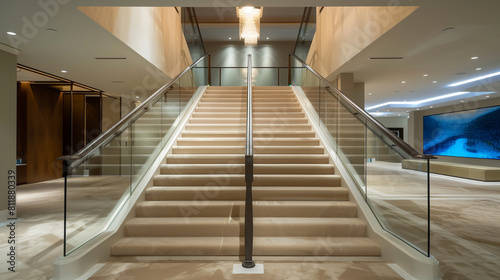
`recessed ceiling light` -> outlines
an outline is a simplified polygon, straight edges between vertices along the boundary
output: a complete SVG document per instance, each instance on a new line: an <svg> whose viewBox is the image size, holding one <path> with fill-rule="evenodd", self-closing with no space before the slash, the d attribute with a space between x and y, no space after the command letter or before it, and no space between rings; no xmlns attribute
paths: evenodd
<svg viewBox="0 0 500 280"><path fill-rule="evenodd" d="M12 35L13 36L18 35L14 32L7 32L8 35Z"/></svg>
<svg viewBox="0 0 500 280"><path fill-rule="evenodd" d="M400 82L404 84L407 82L405 81Z"/></svg>
<svg viewBox="0 0 500 280"><path fill-rule="evenodd" d="M426 77L429 75L427 74L422 75L425 77Z"/></svg>
<svg viewBox="0 0 500 280"><path fill-rule="evenodd" d="M232 37L229 37L229 40L232 40Z"/></svg>
<svg viewBox="0 0 500 280"><path fill-rule="evenodd" d="M477 58L479 57L475 56L470 58L473 60L479 59Z"/></svg>
<svg viewBox="0 0 500 280"><path fill-rule="evenodd" d="M61 70L62 73L67 73L67 71L65 70Z"/></svg>
<svg viewBox="0 0 500 280"><path fill-rule="evenodd" d="M136 96L136 98L139 98L139 96Z"/></svg>
<svg viewBox="0 0 500 280"><path fill-rule="evenodd" d="M482 70L482 68L477 68L474 70L478 71Z"/></svg>
<svg viewBox="0 0 500 280"><path fill-rule="evenodd" d="M437 81L433 81L433 83L437 83Z"/></svg>
<svg viewBox="0 0 500 280"><path fill-rule="evenodd" d="M266 40L269 40L269 37L266 37Z"/></svg>
<svg viewBox="0 0 500 280"><path fill-rule="evenodd" d="M418 107L417 110L420 110Z"/></svg>
<svg viewBox="0 0 500 280"><path fill-rule="evenodd" d="M370 93L367 94L372 95L371 91Z"/></svg>

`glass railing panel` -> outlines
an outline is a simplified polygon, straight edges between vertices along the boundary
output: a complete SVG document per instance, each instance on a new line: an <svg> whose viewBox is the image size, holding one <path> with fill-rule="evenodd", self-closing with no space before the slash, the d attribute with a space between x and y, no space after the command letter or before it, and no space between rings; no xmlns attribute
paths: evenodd
<svg viewBox="0 0 500 280"><path fill-rule="evenodd" d="M388 232L427 256L429 256L429 181L427 172L420 172L408 169L422 170L427 171L427 159L418 159L426 156L420 154L396 137L365 112L349 100L330 83L307 68L308 73L292 68L293 85L300 86L316 111L319 121L319 126L327 135L340 160L382 227ZM317 87L311 75L321 81ZM418 156L413 158L410 154Z"/></svg>
<svg viewBox="0 0 500 280"><path fill-rule="evenodd" d="M130 162L131 158L130 131L131 130L127 129L118 136L113 138L106 144L92 153L78 164L70 169L66 187L67 191L66 210L66 233L65 237L66 247L65 254L67 255L87 242L96 236L96 232L104 230L106 226L113 218L109 215L114 207L128 195L131 177L131 167Z"/></svg>
<svg viewBox="0 0 500 280"><path fill-rule="evenodd" d="M258 68L254 67L252 70L252 80L253 78L252 84L255 86L278 86L279 84L279 71L277 67L275 68Z"/></svg>
<svg viewBox="0 0 500 280"><path fill-rule="evenodd" d="M320 108L321 102L321 91L320 93L321 82L318 78L305 71L305 69L299 69L299 71L304 73L301 73L302 83L302 88L306 96L309 100L317 113L319 114L321 110ZM319 121L319 118L318 120L315 121Z"/></svg>
<svg viewBox="0 0 500 280"><path fill-rule="evenodd" d="M281 86L289 86L288 75L288 68L286 67L279 67L278 70L278 81L279 79L278 85Z"/></svg>
<svg viewBox="0 0 500 280"><path fill-rule="evenodd" d="M138 118L130 125L131 129L130 133L132 146L131 151L130 167L132 171L131 193L133 192L139 182L142 178L151 161L157 154L161 146L162 136L161 131L162 115L163 113L161 109L156 106L151 106L148 110Z"/></svg>
<svg viewBox="0 0 500 280"><path fill-rule="evenodd" d="M409 156L401 152L396 152L393 148L394 144L388 139L381 138L376 131L368 129L367 138L367 157L366 177L367 183L366 194L366 200L383 228L416 249L427 255L428 251L428 203L427 174L423 172L418 172L402 168L405 164L409 163L426 168L427 160L417 159L409 159Z"/></svg>
<svg viewBox="0 0 500 280"><path fill-rule="evenodd" d="M320 103L321 103L319 115L321 121L320 123L332 138L335 149L337 152L337 146L339 131L339 124L340 120L339 113L339 104L334 94L328 89L324 83L321 83L320 92Z"/></svg>
<svg viewBox="0 0 500 280"><path fill-rule="evenodd" d="M191 70L184 76L179 80L179 110L181 113L188 104L197 88L198 88L197 83L195 72Z"/></svg>
<svg viewBox="0 0 500 280"><path fill-rule="evenodd" d="M309 52L310 47L312 43L316 29L316 7L306 7L304 10L302 21L300 26L296 43L294 50L294 54L300 58L305 61Z"/></svg>
<svg viewBox="0 0 500 280"><path fill-rule="evenodd" d="M212 67L211 70L211 86L221 86L221 68L219 67Z"/></svg>
<svg viewBox="0 0 500 280"><path fill-rule="evenodd" d="M67 192L66 200L65 255L69 254L97 236L109 227L123 207L124 203L136 188L171 136L174 129L179 125L179 121L186 112L188 106L193 102L192 98L199 85L205 82L200 76L206 76L205 74L195 75L191 66L178 77L156 93L142 105L126 117L108 132L95 142L89 144L92 150L80 152L71 158L70 166L68 172L66 188Z"/></svg>
<svg viewBox="0 0 500 280"><path fill-rule="evenodd" d="M192 61L195 61L201 57L205 54L205 49L202 37L199 28L195 11L195 9L191 7L184 7L181 9L182 27L185 39L191 55Z"/></svg>
<svg viewBox="0 0 500 280"><path fill-rule="evenodd" d="M246 86L247 84L247 69L245 68L241 68L237 67L239 68L221 68L220 74L221 76L220 85L223 86Z"/></svg>

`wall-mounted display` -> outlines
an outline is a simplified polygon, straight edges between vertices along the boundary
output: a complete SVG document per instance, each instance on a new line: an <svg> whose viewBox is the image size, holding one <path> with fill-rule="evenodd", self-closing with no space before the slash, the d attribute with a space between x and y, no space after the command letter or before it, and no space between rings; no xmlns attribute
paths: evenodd
<svg viewBox="0 0 500 280"><path fill-rule="evenodd" d="M427 154L458 157L493 159L500 159L500 106L496 106L470 110L426 116L423 117L423 129L424 153Z"/></svg>

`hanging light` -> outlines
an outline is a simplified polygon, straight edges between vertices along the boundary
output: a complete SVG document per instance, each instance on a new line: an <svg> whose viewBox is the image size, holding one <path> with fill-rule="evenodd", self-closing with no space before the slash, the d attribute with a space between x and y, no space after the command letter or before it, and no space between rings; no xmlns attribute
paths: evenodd
<svg viewBox="0 0 500 280"><path fill-rule="evenodd" d="M239 35L240 39L244 39L244 45L256 45L258 40L260 37L260 19L262 16L263 8L247 7L237 7L236 9L239 20Z"/></svg>

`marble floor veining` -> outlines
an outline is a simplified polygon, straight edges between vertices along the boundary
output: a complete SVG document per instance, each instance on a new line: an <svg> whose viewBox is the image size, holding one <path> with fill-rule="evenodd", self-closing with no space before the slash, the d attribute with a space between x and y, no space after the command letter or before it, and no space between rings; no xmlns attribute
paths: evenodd
<svg viewBox="0 0 500 280"><path fill-rule="evenodd" d="M432 174L431 203L431 252L440 262L440 276L446 280L500 279L500 183L487 183ZM265 262L265 275L232 275L232 262L143 262L113 261L108 263L90 278L94 280L129 279L291 279L403 279L387 264L379 261L363 262L349 261L327 262ZM41 183L18 186L18 219L16 223L16 239L17 245L16 272L7 271L6 257L8 229L4 223L0 227L0 279L51 279L53 275L52 262L62 254L63 222L63 180L55 180ZM408 212L411 217L417 217L424 206L417 198L408 210L409 205L400 205L392 197L389 203L380 203L382 208ZM386 179L396 174L396 170L389 167L382 172ZM380 188L376 190L378 194L393 193L389 189ZM91 213L86 219L95 217L95 213ZM103 203L103 196L96 199Z"/></svg>

